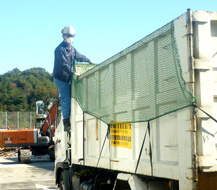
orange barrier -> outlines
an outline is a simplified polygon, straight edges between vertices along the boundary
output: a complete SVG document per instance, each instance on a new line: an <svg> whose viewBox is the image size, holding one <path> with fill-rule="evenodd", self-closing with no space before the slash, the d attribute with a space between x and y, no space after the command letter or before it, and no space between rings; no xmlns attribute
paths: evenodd
<svg viewBox="0 0 217 190"><path fill-rule="evenodd" d="M23 130L10 130L0 131L0 147L8 147L17 146L25 144L32 144L37 143L37 130L35 129L25 129Z"/></svg>

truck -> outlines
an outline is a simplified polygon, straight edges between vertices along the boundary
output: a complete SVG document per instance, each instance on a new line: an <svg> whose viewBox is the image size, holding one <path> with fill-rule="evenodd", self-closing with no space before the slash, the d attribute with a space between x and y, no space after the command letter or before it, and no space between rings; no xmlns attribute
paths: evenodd
<svg viewBox="0 0 217 190"><path fill-rule="evenodd" d="M185 13L132 45L79 76L79 80L73 80L71 84L72 89L71 102L71 127L70 131L64 131L63 123L61 114L57 116L55 134L55 175L56 183L61 189L96 190L100 189L129 190L217 190L217 184L217 71L217 12L195 11L188 9Z"/></svg>
<svg viewBox="0 0 217 190"><path fill-rule="evenodd" d="M51 160L54 161L54 143L53 138L55 131L54 125L55 123L57 111L57 103L55 104L50 105L50 111L48 112L47 113L44 109L44 102L42 101L37 101L36 104L36 114L35 125L34 129L26 129L8 130L0 131L0 147L17 147L18 149L18 162L23 163L27 163L31 161L31 157L32 155L36 156L40 155L44 155L48 154L49 155Z"/></svg>

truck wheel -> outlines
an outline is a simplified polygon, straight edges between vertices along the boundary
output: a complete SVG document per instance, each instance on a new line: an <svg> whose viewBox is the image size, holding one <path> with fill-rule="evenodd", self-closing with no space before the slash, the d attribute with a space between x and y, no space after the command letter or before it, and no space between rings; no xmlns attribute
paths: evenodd
<svg viewBox="0 0 217 190"><path fill-rule="evenodd" d="M53 149L52 148L49 152L50 159L51 161L55 161L55 154Z"/></svg>
<svg viewBox="0 0 217 190"><path fill-rule="evenodd" d="M68 171L66 170L64 170L61 172L59 184L60 190L69 190L70 189L70 185L69 180Z"/></svg>
<svg viewBox="0 0 217 190"><path fill-rule="evenodd" d="M21 163L20 154L20 149L18 149L18 162Z"/></svg>
<svg viewBox="0 0 217 190"><path fill-rule="evenodd" d="M59 184L60 190L66 190L64 181L63 172L61 172L60 180Z"/></svg>

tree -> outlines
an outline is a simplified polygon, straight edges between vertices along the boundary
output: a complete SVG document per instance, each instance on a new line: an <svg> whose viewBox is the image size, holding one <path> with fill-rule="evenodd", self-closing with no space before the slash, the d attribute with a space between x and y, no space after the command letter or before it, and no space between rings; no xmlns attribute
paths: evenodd
<svg viewBox="0 0 217 190"><path fill-rule="evenodd" d="M52 76L42 68L32 68L22 72L17 69L15 69L3 75L0 75L0 111L35 111L35 105L36 101L41 100L47 102L51 98L57 99L58 95L58 90L53 81L52 80Z"/></svg>

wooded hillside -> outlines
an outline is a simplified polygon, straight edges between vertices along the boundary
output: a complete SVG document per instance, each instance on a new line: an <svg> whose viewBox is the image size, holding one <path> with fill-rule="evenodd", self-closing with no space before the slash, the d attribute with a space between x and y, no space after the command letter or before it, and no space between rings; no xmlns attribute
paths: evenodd
<svg viewBox="0 0 217 190"><path fill-rule="evenodd" d="M14 69L14 70L3 75L0 75L0 111L35 111L35 103L39 100L43 100L46 104L52 97L56 99L58 96L58 90L53 81L51 75L42 68L32 68L22 72L18 69Z"/></svg>

